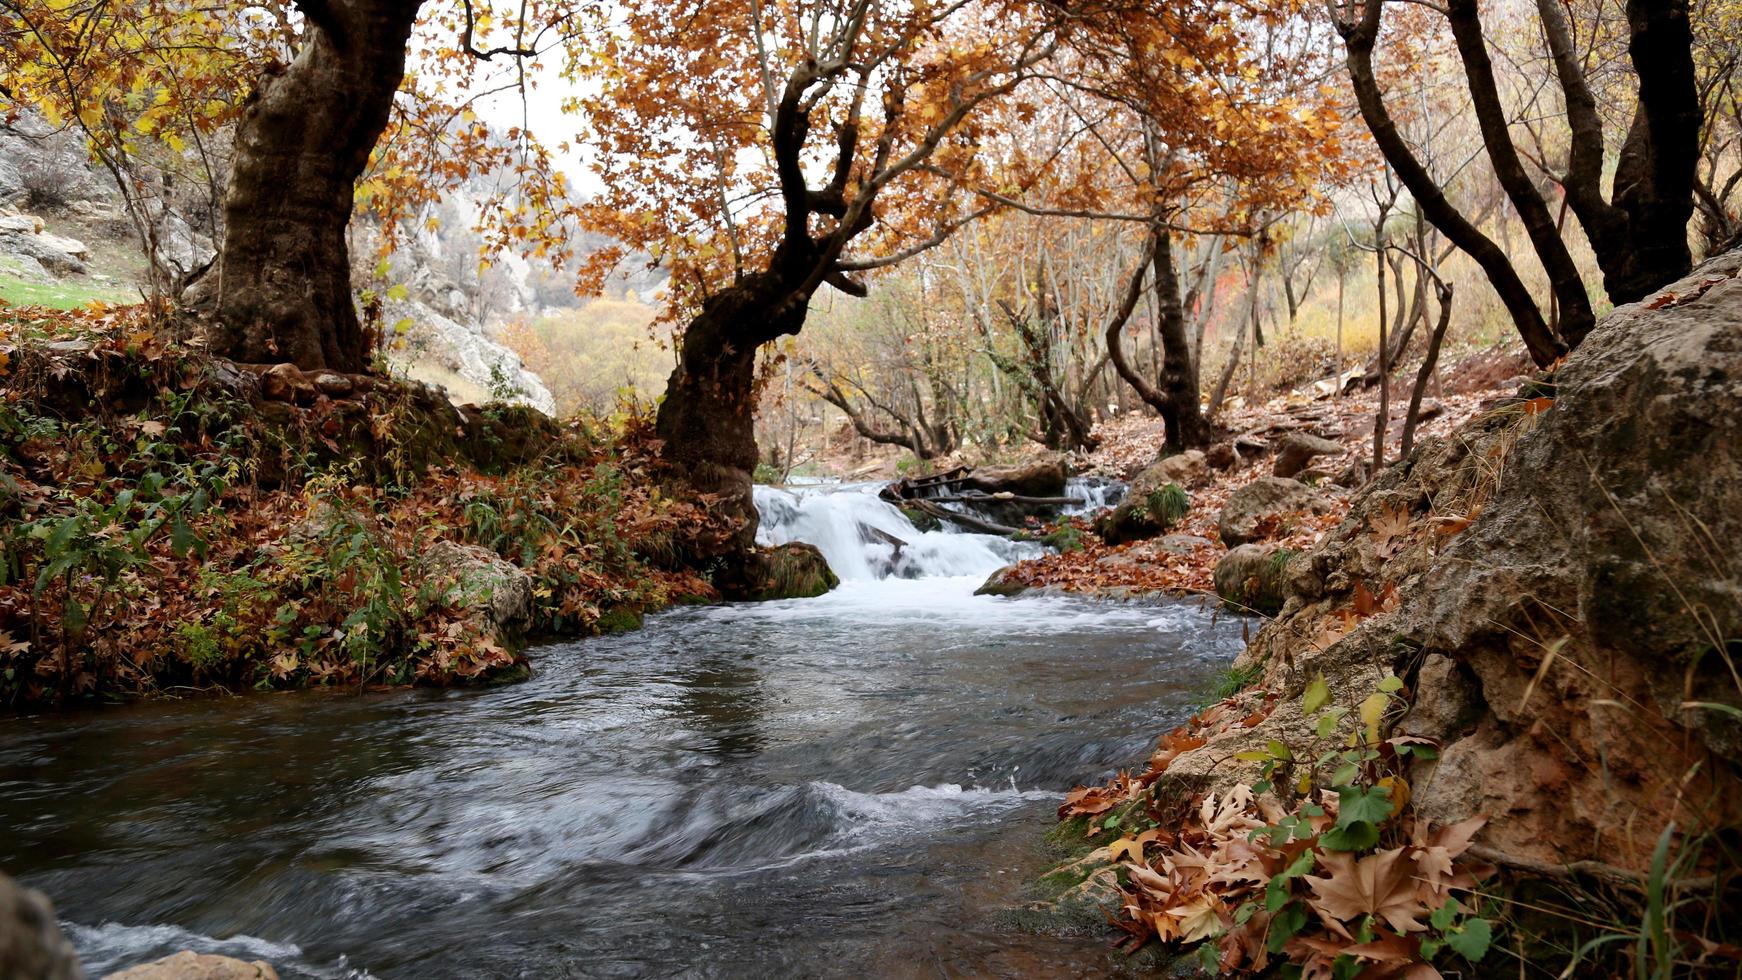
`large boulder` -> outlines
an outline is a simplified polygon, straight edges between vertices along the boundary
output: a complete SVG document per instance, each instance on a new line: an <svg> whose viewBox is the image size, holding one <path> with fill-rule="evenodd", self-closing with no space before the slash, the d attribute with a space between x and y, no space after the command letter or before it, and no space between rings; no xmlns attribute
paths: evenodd
<svg viewBox="0 0 1742 980"><path fill-rule="evenodd" d="M39 892L22 887L0 873L0 978L18 978L32 980L83 980L85 975L71 944L60 931L51 903Z"/></svg>
<svg viewBox="0 0 1742 980"><path fill-rule="evenodd" d="M813 598L825 594L840 584L839 580L818 548L808 543L793 542L755 551L746 559L742 587L729 589L732 598L753 601L767 601L797 598Z"/></svg>
<svg viewBox="0 0 1742 980"><path fill-rule="evenodd" d="M423 555L423 574L441 587L444 600L461 611L471 642L482 640L505 650L517 650L523 643L532 617L532 580L525 571L484 547L444 540L435 543Z"/></svg>
<svg viewBox="0 0 1742 980"><path fill-rule="evenodd" d="M1260 478L1230 493L1218 519L1218 529L1222 542L1230 548L1252 541L1264 535L1268 527L1291 514L1306 512L1324 512L1330 504L1321 494L1305 484L1293 479L1272 476Z"/></svg>
<svg viewBox="0 0 1742 980"><path fill-rule="evenodd" d="M1323 455L1339 455L1345 449L1340 443L1304 432L1292 432L1282 437L1273 465L1273 476L1291 478L1298 475L1308 468L1314 458Z"/></svg>
<svg viewBox="0 0 1742 980"><path fill-rule="evenodd" d="M1131 493L1138 495L1145 495L1152 490L1170 483L1177 483L1184 487L1190 487L1200 484L1206 476L1209 468L1204 452L1193 449L1160 458L1131 479Z"/></svg>
<svg viewBox="0 0 1742 980"><path fill-rule="evenodd" d="M1359 494L1342 525L1284 568L1285 606L1236 663L1257 676L1260 690L1287 703L1254 726L1232 725L1170 762L1165 792L1218 791L1256 778L1254 758L1273 740L1294 747L1313 743L1312 720L1295 707L1308 685L1323 677L1333 705L1354 713L1384 675L1396 673L1412 705L1396 729L1439 742L1438 758L1414 761L1407 774L1421 816L1440 825L1479 814L1490 818L1480 843L1487 858L1527 868L1609 867L1622 876L1648 873L1654 846L1673 822L1681 841L1721 839L1742 829L1742 690L1732 672L1736 637L1742 636L1742 574L1729 547L1742 535L1742 254L1717 257L1655 297L1614 310L1571 354L1552 381L1555 397L1498 407L1386 468Z"/></svg>
<svg viewBox="0 0 1742 980"><path fill-rule="evenodd" d="M58 276L82 274L86 271L85 263L89 258L88 246L77 240L44 231L42 219L29 215L15 215L0 215L0 254L10 254L35 263L48 272Z"/></svg>
<svg viewBox="0 0 1742 980"><path fill-rule="evenodd" d="M210 954L199 954L185 950L166 957L107 975L103 980L279 980L278 973L264 961L247 962L229 957Z"/></svg>

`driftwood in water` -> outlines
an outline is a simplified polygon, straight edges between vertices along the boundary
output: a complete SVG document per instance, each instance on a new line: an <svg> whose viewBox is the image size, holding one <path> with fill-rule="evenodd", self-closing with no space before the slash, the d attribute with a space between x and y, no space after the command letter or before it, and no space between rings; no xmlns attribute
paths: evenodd
<svg viewBox="0 0 1742 980"><path fill-rule="evenodd" d="M892 545L894 549L894 555L898 557L908 542L886 531L864 523L860 523L859 528L862 538L867 536L871 539Z"/></svg>
<svg viewBox="0 0 1742 980"><path fill-rule="evenodd" d="M994 494L971 494L937 495L925 499L940 503L1004 503L1054 507L1063 506L1081 506L1084 502L1083 498L1058 496L1046 497L1027 496L1004 493Z"/></svg>
<svg viewBox="0 0 1742 980"><path fill-rule="evenodd" d="M948 509L930 499L922 498L913 498L902 501L903 503L939 520L946 520L976 531L1008 537L1019 533L1020 529L996 523L986 519Z"/></svg>

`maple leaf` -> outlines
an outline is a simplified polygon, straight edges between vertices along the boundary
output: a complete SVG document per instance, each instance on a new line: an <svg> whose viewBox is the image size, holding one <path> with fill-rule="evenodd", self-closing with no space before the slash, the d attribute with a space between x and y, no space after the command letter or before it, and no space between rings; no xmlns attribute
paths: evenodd
<svg viewBox="0 0 1742 980"><path fill-rule="evenodd" d="M1410 849L1418 871L1418 876L1424 896L1440 897L1446 894L1455 876L1454 861L1471 846L1473 838L1487 822L1487 817L1477 816L1436 830L1424 839L1418 839ZM1418 838L1423 836L1425 821L1418 821L1415 831Z"/></svg>
<svg viewBox="0 0 1742 980"><path fill-rule="evenodd" d="M1389 559L1399 553L1405 544L1410 521L1408 508L1384 505L1371 517L1369 522L1375 539L1375 552L1381 559Z"/></svg>
<svg viewBox="0 0 1742 980"><path fill-rule="evenodd" d="M1394 848L1357 859L1351 854L1332 852L1321 854L1317 863L1330 873L1325 876L1307 876L1303 878L1315 894L1314 908L1340 923L1352 922L1365 915L1375 915L1401 933L1424 931L1427 927L1416 918L1429 911L1417 897L1413 863L1406 858L1404 848Z"/></svg>

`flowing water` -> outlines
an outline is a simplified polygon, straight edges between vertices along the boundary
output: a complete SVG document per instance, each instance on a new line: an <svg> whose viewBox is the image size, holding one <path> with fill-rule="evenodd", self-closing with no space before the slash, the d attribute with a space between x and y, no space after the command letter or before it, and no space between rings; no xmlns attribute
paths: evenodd
<svg viewBox="0 0 1742 980"><path fill-rule="evenodd" d="M1064 789L1138 761L1238 649L1240 626L1186 601L1145 605L972 596L986 575L1030 546L972 534L922 533L863 487L759 490L766 540L817 543L844 582L822 599L671 610L632 634L536 647L532 681L492 690L289 694L133 705L86 713L0 721L0 868L51 895L92 975L185 948L270 960L285 977L475 977L1095 975L1106 961L1099 945L1020 935L995 917L1044 867L1036 846Z"/></svg>

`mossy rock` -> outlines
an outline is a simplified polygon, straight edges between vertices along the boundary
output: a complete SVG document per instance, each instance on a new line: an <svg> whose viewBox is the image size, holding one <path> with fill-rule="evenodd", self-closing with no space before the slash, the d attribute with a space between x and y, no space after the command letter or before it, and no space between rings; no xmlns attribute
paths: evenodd
<svg viewBox="0 0 1742 980"><path fill-rule="evenodd" d="M1072 553L1083 549L1082 534L1075 525L1066 524L1040 537L1039 542L1061 553Z"/></svg>
<svg viewBox="0 0 1742 980"><path fill-rule="evenodd" d="M615 635L634 631L643 627L644 616L641 610L630 606L617 606L602 610L595 627L601 635Z"/></svg>
<svg viewBox="0 0 1742 980"><path fill-rule="evenodd" d="M767 601L798 598L812 598L823 595L839 585L839 579L832 571L820 551L813 545L795 542L754 553L749 560L748 586L739 597L752 601Z"/></svg>
<svg viewBox="0 0 1742 980"><path fill-rule="evenodd" d="M942 525L938 518L914 507L903 506L899 508L903 514L916 529L922 532L931 532L940 530Z"/></svg>
<svg viewBox="0 0 1742 980"><path fill-rule="evenodd" d="M1228 552L1218 563L1214 573L1214 583L1217 594L1233 609L1272 617L1282 610L1286 597L1286 566L1296 553L1273 544L1243 544Z"/></svg>

